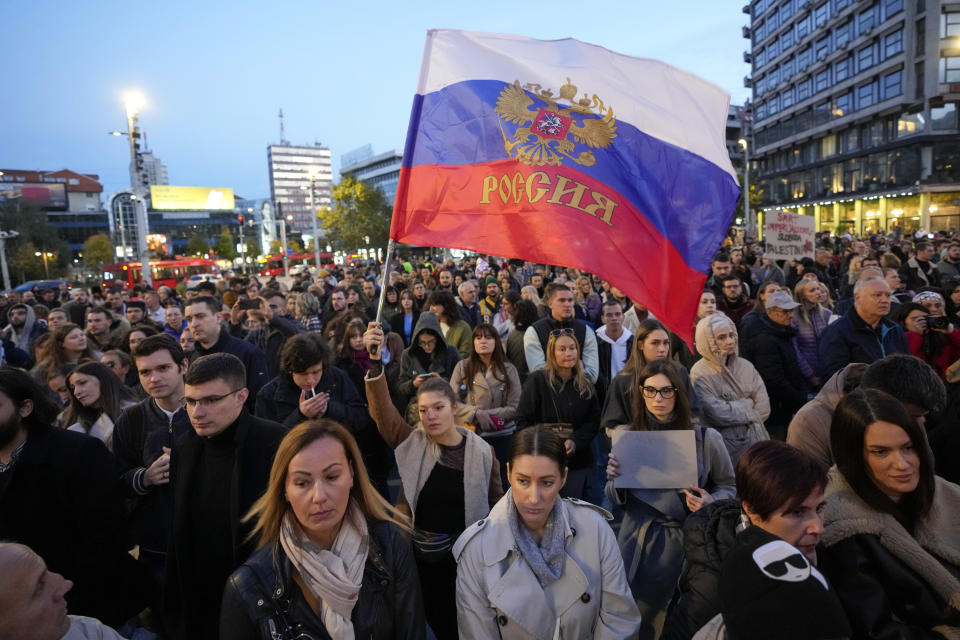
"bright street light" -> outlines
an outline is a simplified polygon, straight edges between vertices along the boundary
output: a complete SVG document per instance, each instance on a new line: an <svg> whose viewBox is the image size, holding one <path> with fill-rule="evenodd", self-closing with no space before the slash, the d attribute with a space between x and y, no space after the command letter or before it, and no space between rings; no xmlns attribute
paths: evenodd
<svg viewBox="0 0 960 640"><path fill-rule="evenodd" d="M142 93L138 91L129 91L124 93L124 104L128 117L138 113L145 106L146 102Z"/></svg>
<svg viewBox="0 0 960 640"><path fill-rule="evenodd" d="M745 151L747 147L747 140L743 138L738 139L738 143Z"/></svg>

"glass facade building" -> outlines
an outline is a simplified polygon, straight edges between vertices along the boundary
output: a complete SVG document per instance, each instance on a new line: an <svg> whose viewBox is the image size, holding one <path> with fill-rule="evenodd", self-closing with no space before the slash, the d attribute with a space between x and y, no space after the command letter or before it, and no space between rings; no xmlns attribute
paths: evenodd
<svg viewBox="0 0 960 640"><path fill-rule="evenodd" d="M751 40L751 50L745 55L753 70L744 83L752 88L751 179L761 199L761 210L786 209L817 217L817 229L868 235L901 227L905 231L923 228L931 231L960 228L960 141L957 110L960 99L960 4L939 0L755 0L743 8L751 17L743 35Z"/></svg>
<svg viewBox="0 0 960 640"><path fill-rule="evenodd" d="M346 155L342 157L341 176L350 176L372 188L380 188L390 204L394 204L402 160L402 154L394 149L374 156L368 145Z"/></svg>

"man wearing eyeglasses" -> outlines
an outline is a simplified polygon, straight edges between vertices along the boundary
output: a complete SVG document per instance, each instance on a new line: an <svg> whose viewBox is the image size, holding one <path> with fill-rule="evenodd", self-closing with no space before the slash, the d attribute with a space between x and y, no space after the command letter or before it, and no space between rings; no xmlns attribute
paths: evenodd
<svg viewBox="0 0 960 640"><path fill-rule="evenodd" d="M574 318L574 294L566 284L550 283L545 288L545 301L550 311L550 315L535 322L525 331L523 338L525 357L530 372L543 367L546 361L545 356L547 343L552 332L560 330L570 330L578 342L585 375L592 383L596 384L599 373L599 361L597 341L594 331L583 322Z"/></svg>
<svg viewBox="0 0 960 640"><path fill-rule="evenodd" d="M247 559L255 547L247 538L251 526L240 521L266 488L274 454L286 431L281 425L254 417L244 406L250 392L246 385L247 376L243 363L231 354L217 353L198 358L190 366L185 377L184 400L192 429L176 441L170 459L170 480L173 492L172 532L167 554L164 588L164 619L167 637L173 640L204 640L217 637L221 598L228 576Z"/></svg>
<svg viewBox="0 0 960 640"><path fill-rule="evenodd" d="M787 427L794 415L808 399L811 388L799 366L793 343L797 331L790 325L793 315L799 306L786 291L779 291L766 298L765 313L750 340L742 345L742 356L754 365L765 384L770 401L771 413L765 424L772 438L782 440L786 438Z"/></svg>
<svg viewBox="0 0 960 640"><path fill-rule="evenodd" d="M722 295L717 295L717 309L723 312L739 327L742 320L754 307L754 301L750 299L744 289L742 280L737 275L729 274L720 278Z"/></svg>

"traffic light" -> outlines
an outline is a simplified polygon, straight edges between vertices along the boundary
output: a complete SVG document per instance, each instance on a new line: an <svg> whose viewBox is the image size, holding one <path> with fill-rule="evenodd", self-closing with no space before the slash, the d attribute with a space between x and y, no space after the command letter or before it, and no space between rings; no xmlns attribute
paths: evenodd
<svg viewBox="0 0 960 640"><path fill-rule="evenodd" d="M238 215L237 218L238 223L241 225L243 225L244 221L244 216L242 215Z"/></svg>

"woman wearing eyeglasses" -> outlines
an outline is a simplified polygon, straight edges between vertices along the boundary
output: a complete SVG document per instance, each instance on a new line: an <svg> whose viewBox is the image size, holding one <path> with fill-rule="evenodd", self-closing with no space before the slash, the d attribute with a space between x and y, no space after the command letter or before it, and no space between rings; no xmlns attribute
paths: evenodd
<svg viewBox="0 0 960 640"><path fill-rule="evenodd" d="M681 527L687 515L718 499L732 498L736 495L734 471L722 437L713 429L700 425L692 414L686 379L679 364L663 359L648 363L638 375L638 393L634 394L633 423L616 429L642 431L694 430L696 439L698 485L682 489L614 489L613 480L620 476L620 460L611 452L607 468L607 496L624 507L624 517L618 540L627 570L627 578L643 619L640 638L656 638L660 632L683 565L683 536Z"/></svg>
<svg viewBox="0 0 960 640"><path fill-rule="evenodd" d="M425 639L423 603L411 549L404 533L409 520L381 497L369 479L357 443L343 426L328 419L317 419L296 425L283 439L274 458L267 489L245 518L254 523L251 535L255 535L260 549L230 577L223 595L219 634L223 640L322 639Z"/></svg>
<svg viewBox="0 0 960 640"><path fill-rule="evenodd" d="M547 341L545 367L529 374L523 386L518 411L518 423L522 426L543 424L554 430L563 439L568 458L568 473L566 483L561 491L563 497L586 499L588 477L593 458L590 444L598 430L601 407L595 388L586 377L580 357L579 346L572 328L552 330Z"/></svg>

